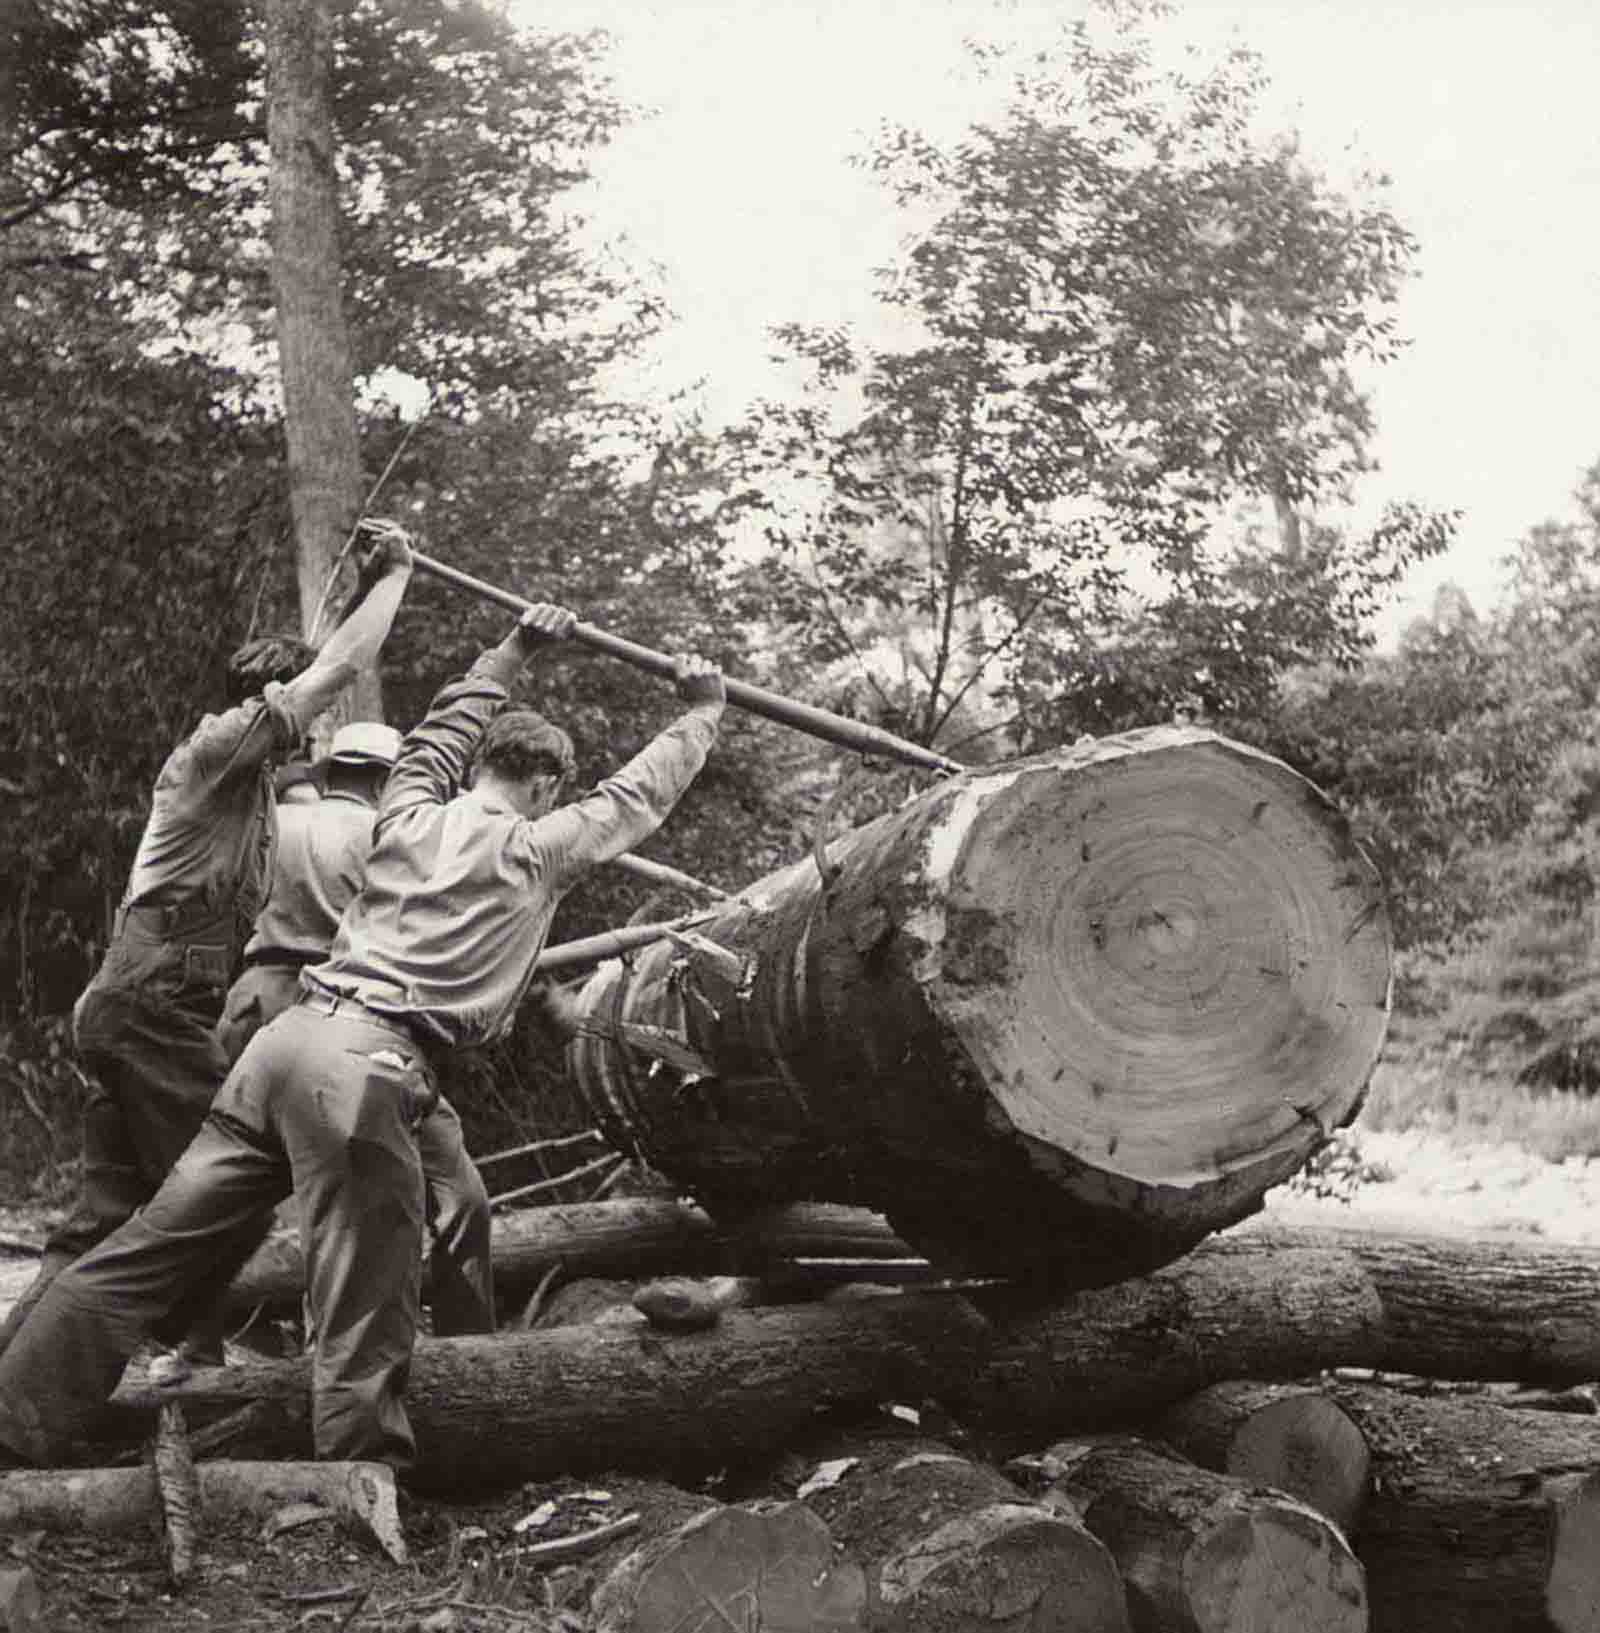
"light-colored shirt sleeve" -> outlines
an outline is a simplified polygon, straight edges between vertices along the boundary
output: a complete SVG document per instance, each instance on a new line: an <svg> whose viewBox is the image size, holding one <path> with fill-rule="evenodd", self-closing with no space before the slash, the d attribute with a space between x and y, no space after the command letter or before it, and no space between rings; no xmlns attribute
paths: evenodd
<svg viewBox="0 0 1600 1633"><path fill-rule="evenodd" d="M659 733L645 749L580 800L523 825L519 837L526 867L545 887L560 893L571 886L577 875L634 847L657 829L701 769L718 732L716 718L708 713L692 709Z"/></svg>
<svg viewBox="0 0 1600 1633"><path fill-rule="evenodd" d="M447 683L436 695L425 717L406 737L381 799L375 830L380 835L395 816L423 805L443 805L460 790L479 742L491 721L508 700L508 689L522 663L518 657L495 647L481 656L464 678Z"/></svg>
<svg viewBox="0 0 1600 1633"><path fill-rule="evenodd" d="M206 715L178 752L187 762L186 772L202 783L219 784L240 776L255 776L266 761L277 757L300 741L309 723L298 720L284 685L274 682L267 685L262 696L250 698L218 715Z"/></svg>

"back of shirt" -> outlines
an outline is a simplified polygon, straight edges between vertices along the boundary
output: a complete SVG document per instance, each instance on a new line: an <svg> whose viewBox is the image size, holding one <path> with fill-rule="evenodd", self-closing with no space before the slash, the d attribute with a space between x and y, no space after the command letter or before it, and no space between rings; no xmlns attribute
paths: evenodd
<svg viewBox="0 0 1600 1633"><path fill-rule="evenodd" d="M577 802L528 821L480 790L455 795L477 740L505 699L505 685L486 658L463 680L443 688L427 718L409 735L386 787L362 890L344 914L328 960L307 972L316 987L348 995L447 1046L485 1043L508 1026L528 986L561 897L587 868L624 852L653 832L697 774L716 735L716 717L692 710L668 727L628 764Z"/></svg>
<svg viewBox="0 0 1600 1633"><path fill-rule="evenodd" d="M373 836L374 808L352 795L337 792L310 804L279 805L277 816L277 843L270 893L245 950L246 960L307 964L323 959L332 945L343 912L360 889Z"/></svg>
<svg viewBox="0 0 1600 1633"><path fill-rule="evenodd" d="M303 729L286 702L285 688L273 683L263 693L219 715L208 715L164 763L153 792L151 809L124 895L123 908L166 908L173 924L203 915L230 916L238 937L232 948L236 954L268 891L275 826L270 773L271 763L297 741Z"/></svg>

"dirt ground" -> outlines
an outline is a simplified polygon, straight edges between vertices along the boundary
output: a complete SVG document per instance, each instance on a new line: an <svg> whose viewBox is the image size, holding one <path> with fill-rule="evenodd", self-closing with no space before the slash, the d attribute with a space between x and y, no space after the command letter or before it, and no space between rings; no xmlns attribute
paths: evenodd
<svg viewBox="0 0 1600 1633"><path fill-rule="evenodd" d="M464 1504L401 1495L401 1516L412 1559L406 1567L392 1564L370 1540L327 1518L270 1537L260 1520L213 1528L205 1535L192 1579L179 1591L170 1587L158 1534L106 1538L38 1533L0 1541L0 1568L31 1568L46 1604L45 1628L70 1633L101 1628L169 1633L198 1629L281 1633L308 1628L354 1633L582 1633L591 1626L585 1611L596 1580L641 1540L638 1533L578 1562L545 1567L526 1552L529 1544L581 1532L649 1504L637 1483L618 1479L531 1485ZM1282 1190L1269 1197L1268 1213L1292 1221L1387 1229L1421 1228L1520 1233L1562 1242L1600 1245L1600 1161L1548 1163L1510 1147L1464 1147L1414 1134L1362 1134L1361 1155L1387 1178L1360 1186L1348 1202L1319 1200ZM0 1211L0 1240L39 1241L43 1221L24 1212ZM0 1257L0 1280L27 1279L28 1259Z"/></svg>

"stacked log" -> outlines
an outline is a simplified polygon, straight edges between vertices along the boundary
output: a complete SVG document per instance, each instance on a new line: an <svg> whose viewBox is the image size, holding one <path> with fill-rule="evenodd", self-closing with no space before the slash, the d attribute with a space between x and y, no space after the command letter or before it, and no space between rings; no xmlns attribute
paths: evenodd
<svg viewBox="0 0 1600 1633"><path fill-rule="evenodd" d="M1115 1282L1165 1263L1251 1211L1356 1110L1384 1038L1390 957L1381 886L1329 801L1279 762L1200 730L1162 726L956 777L718 906L690 941L662 942L600 969L581 992L570 1062L593 1113L620 1149L636 1151L723 1220L784 1201L815 1199L879 1208L907 1240L951 1271L993 1272L1080 1287Z"/></svg>

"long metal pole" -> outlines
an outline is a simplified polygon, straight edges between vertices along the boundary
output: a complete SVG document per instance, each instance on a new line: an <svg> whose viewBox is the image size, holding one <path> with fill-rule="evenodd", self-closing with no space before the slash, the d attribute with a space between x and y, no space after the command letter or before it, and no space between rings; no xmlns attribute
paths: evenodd
<svg viewBox="0 0 1600 1633"><path fill-rule="evenodd" d="M790 699L751 684L730 678L725 681L728 700L737 706L864 755L878 756L946 775L958 774L965 769L961 763L876 727ZM571 637L587 647L669 680L675 674L674 658L579 621ZM413 558L417 569L519 614L532 605L528 600L416 551Z"/></svg>

